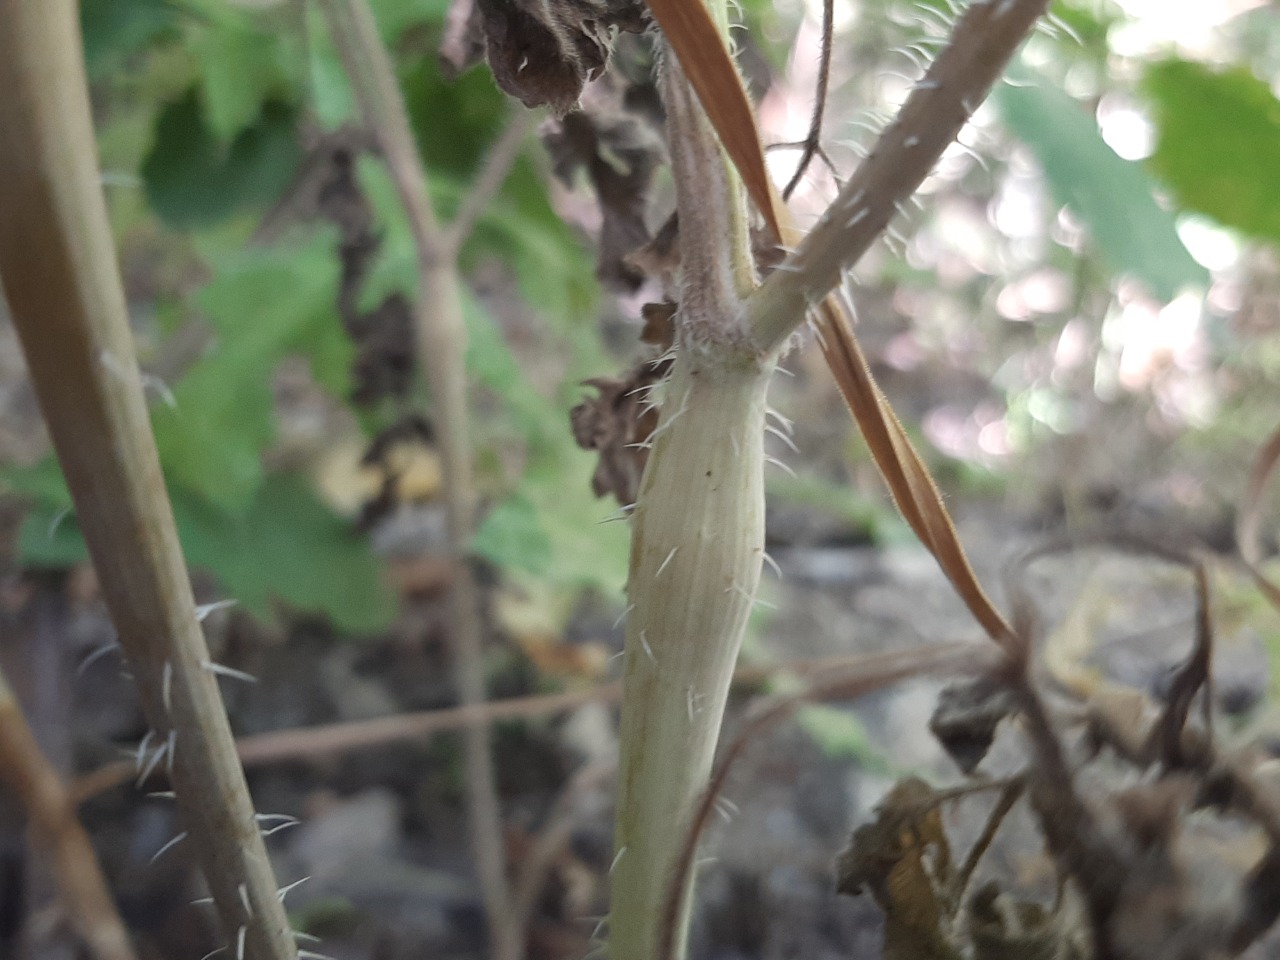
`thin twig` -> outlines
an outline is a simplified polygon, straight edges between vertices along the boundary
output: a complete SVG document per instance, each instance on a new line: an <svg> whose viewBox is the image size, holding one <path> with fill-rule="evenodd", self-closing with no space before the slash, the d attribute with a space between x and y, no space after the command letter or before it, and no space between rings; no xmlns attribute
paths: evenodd
<svg viewBox="0 0 1280 960"><path fill-rule="evenodd" d="M782 344L803 321L810 308L838 286L843 275L877 239L897 213L898 206L914 192L981 103L1007 63L1047 5L1048 0L989 0L970 3L956 24L948 42L869 155L796 250L754 293L748 302L748 322L762 350L771 350Z"/></svg>
<svg viewBox="0 0 1280 960"><path fill-rule="evenodd" d="M988 817L982 832L969 851L948 892L949 910L953 915L958 910L971 879L982 858L988 850L1005 818L1021 796L1026 786L1025 776L1018 775L998 785L1001 792Z"/></svg>
<svg viewBox="0 0 1280 960"><path fill-rule="evenodd" d="M316 760L403 741L424 741L438 734L456 731L471 725L486 725L505 720L530 719L569 711L590 702L615 702L622 696L622 683L615 682L566 693L511 698L470 705L406 713L386 717L275 731L245 736L236 741L241 760L246 768L294 760ZM867 659L863 654L741 667L734 674L735 683L751 685L782 673L803 677L857 669ZM78 804L133 779L138 774L133 760L124 760L106 765L76 780L71 793Z"/></svg>
<svg viewBox="0 0 1280 960"><path fill-rule="evenodd" d="M394 72L367 0L326 0L332 33L368 123L375 133L411 226L419 261L419 290L415 310L419 363L429 386L442 457L449 548L456 567L450 597L450 627L460 699L465 707L480 704L486 699L478 589L465 553L473 530L474 504L465 360L466 342L460 281L449 238L440 228L431 205L425 170L418 152ZM521 933L510 921L510 893L506 885L501 816L489 746L488 727L474 723L464 733L470 841L485 900L492 955L498 960L518 960L524 954Z"/></svg>
<svg viewBox="0 0 1280 960"><path fill-rule="evenodd" d="M601 785L616 773L616 764L612 762L598 762L589 765L577 772L558 796L530 851L523 859L514 887L514 907L513 920L520 930L526 929L532 918L534 909L550 868L557 855L568 845L574 828L582 817L578 807L583 796Z"/></svg>
<svg viewBox="0 0 1280 960"><path fill-rule="evenodd" d="M783 200L789 199L800 182L813 158L821 149L821 132L829 85L833 40L834 16L834 0L823 0L822 36L817 83L809 130L804 142L804 150L791 179L783 189Z"/></svg>
<svg viewBox="0 0 1280 960"><path fill-rule="evenodd" d="M678 916L681 905L688 895L698 843L733 768L748 747L767 729L786 718L806 703L828 700L849 700L869 694L905 679L932 674L978 673L990 669L996 655L993 647L968 643L950 643L863 657L860 665L833 680L825 680L804 692L763 704L723 751L720 761L700 798L669 881L663 906L664 914L657 960L673 960L677 955Z"/></svg>
<svg viewBox="0 0 1280 960"><path fill-rule="evenodd" d="M76 508L76 513L156 742L165 744L180 809L229 941L243 944L242 960L294 960L296 950L262 841L215 678L202 667L210 659L199 623L151 428L99 178L76 4L70 0L6 0L0 4L0 224L0 276L37 395Z"/></svg>
<svg viewBox="0 0 1280 960"><path fill-rule="evenodd" d="M498 139L490 147L479 174L461 203L454 218L445 231L445 245L455 257L469 237L477 221L499 190L509 174L532 127L533 113L521 106L516 106Z"/></svg>
<svg viewBox="0 0 1280 960"><path fill-rule="evenodd" d="M4 678L0 674L0 779L9 787L27 813L34 845L49 861L67 917L97 960L136 960L126 928L118 914L86 832L76 816L75 805L61 779L41 751Z"/></svg>

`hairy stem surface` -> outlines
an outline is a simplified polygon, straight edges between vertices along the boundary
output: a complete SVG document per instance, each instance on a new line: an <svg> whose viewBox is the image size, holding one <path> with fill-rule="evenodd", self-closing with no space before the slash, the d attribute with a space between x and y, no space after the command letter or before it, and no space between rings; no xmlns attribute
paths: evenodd
<svg viewBox="0 0 1280 960"><path fill-rule="evenodd" d="M734 667L759 582L764 540L763 451L765 396L775 361L751 344L741 325L742 303L754 284L745 193L680 63L668 57L661 82L680 222L681 273L674 362L633 519L617 817L610 920L610 951L615 960L652 960L663 941L683 944L688 918L688 897L675 917L666 918L662 907L694 806L709 774ZM723 4L711 4L724 31Z"/></svg>
<svg viewBox="0 0 1280 960"><path fill-rule="evenodd" d="M108 607L153 730L150 760L168 766L191 844L196 850L233 954L248 960L293 960L297 951L263 844L199 623L151 430L99 180L76 6L71 0L3 0L0 17L0 275L45 420L49 428Z"/></svg>
<svg viewBox="0 0 1280 960"><path fill-rule="evenodd" d="M629 594L633 608L628 618L617 827L612 884L610 939L614 960L652 960L661 941L663 899L697 799L709 776L731 677L759 582L764 541L763 442L765 395L772 366L741 355L728 361L689 345L678 354L667 393L666 409L644 479L633 525ZM679 941L688 918L687 901L677 922Z"/></svg>

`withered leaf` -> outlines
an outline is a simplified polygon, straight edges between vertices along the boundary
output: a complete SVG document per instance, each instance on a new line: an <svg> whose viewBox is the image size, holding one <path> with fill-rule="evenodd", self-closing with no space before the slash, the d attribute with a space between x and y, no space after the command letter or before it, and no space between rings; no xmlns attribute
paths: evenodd
<svg viewBox="0 0 1280 960"><path fill-rule="evenodd" d="M986 755L994 739L996 729L1003 719L1016 711L1016 698L1006 684L991 676L951 683L942 690L929 723L930 730L964 774L971 774Z"/></svg>
<svg viewBox="0 0 1280 960"><path fill-rule="evenodd" d="M486 41L489 63L499 87L529 107L548 105L558 114L565 114L576 105L586 82L600 77L608 60L612 28L638 32L644 29L644 6L637 0L476 0Z"/></svg>
<svg viewBox="0 0 1280 960"><path fill-rule="evenodd" d="M644 272L628 260L628 255L650 241L645 216L648 193L655 170L665 161L665 148L659 131L640 117L602 99L588 110L576 110L544 127L543 140L552 159L555 175L569 185L579 168L586 171L596 195L602 217L596 275L603 281L633 291L644 280Z"/></svg>
<svg viewBox="0 0 1280 960"><path fill-rule="evenodd" d="M658 303L647 303L641 308L644 325L641 335L642 342L658 348L664 353L671 347L674 341L674 317L677 309L676 304L669 301Z"/></svg>
<svg viewBox="0 0 1280 960"><path fill-rule="evenodd" d="M674 211L664 222L657 232L646 244L631 251L627 257L627 266L636 270L645 276L657 278L665 290L673 292L676 288L675 278L680 266L680 258L678 240L678 214Z"/></svg>
<svg viewBox="0 0 1280 960"><path fill-rule="evenodd" d="M952 871L949 844L944 831L937 796L928 784L916 777L900 779L878 807L876 821L856 828L849 847L840 855L837 865L837 892L855 895L867 888L885 914L884 957L888 960L953 960L960 955L946 933L950 920L945 905Z"/></svg>
<svg viewBox="0 0 1280 960"><path fill-rule="evenodd" d="M572 409L570 416L573 434L579 447L599 452L599 460L591 482L595 496L613 495L624 507L635 502L648 453L643 446L657 426L659 414L649 397L650 389L666 376L670 361L641 363L625 378L600 377L587 380L584 385L597 389L597 396L585 400Z"/></svg>
<svg viewBox="0 0 1280 960"><path fill-rule="evenodd" d="M1007 894L1003 894L993 882L979 888L971 899L968 914L968 934L973 946L975 960L1074 960L1083 956L1079 940L1079 925L1061 922L1059 915L1032 901L1016 900Z"/></svg>

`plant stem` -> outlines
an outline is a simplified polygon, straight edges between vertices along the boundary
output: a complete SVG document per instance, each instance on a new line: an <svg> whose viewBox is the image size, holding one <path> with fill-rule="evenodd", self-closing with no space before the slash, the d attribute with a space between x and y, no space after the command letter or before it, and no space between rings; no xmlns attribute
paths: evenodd
<svg viewBox="0 0 1280 960"><path fill-rule="evenodd" d="M464 707L482 704L486 698L478 588L465 554L473 531L474 503L465 360L466 339L460 282L451 241L440 227L431 205L426 177L387 50L383 47L367 0L325 0L332 33L369 125L373 129L411 226L418 254L419 289L414 312L419 362L430 389L443 466L449 549L456 568L450 595L450 628L460 700ZM505 875L502 823L490 753L488 728L480 722L466 726L464 735L470 840L487 912L491 955L498 960L519 960L523 953L522 932L511 921L511 901Z"/></svg>
<svg viewBox="0 0 1280 960"><path fill-rule="evenodd" d="M921 79L891 125L883 132L871 153L792 254L750 297L747 324L763 350L780 346L803 321L808 312L838 285L842 276L874 242L921 183L985 97L1011 57L1047 5L1049 0L974 0L958 20L948 44Z"/></svg>
<svg viewBox="0 0 1280 960"><path fill-rule="evenodd" d="M683 943L690 909L687 896L674 916L663 921L664 896L699 794L709 775L731 678L759 581L764 551L763 447L765 398L775 358L754 348L741 325L741 304L754 283L744 191L678 61L668 56L662 86L680 223L681 273L674 362L633 518L615 853L612 871L609 949L615 960L653 960L662 942ZM723 4L711 11L724 30Z"/></svg>
<svg viewBox="0 0 1280 960"><path fill-rule="evenodd" d="M434 736L476 724L489 725L502 720L524 720L564 713L588 703L606 703L621 700L623 686L619 681L565 693L506 698L473 705L403 713L374 719L338 722L297 729L287 729L244 736L236 741L242 765L250 768L288 761L319 760L399 742L424 742ZM735 683L755 684L784 673L806 678L859 668L865 658L861 654L782 662L770 665L739 666L732 677ZM131 780L138 775L133 761L111 762L77 779L72 788L73 799L78 804Z"/></svg>
<svg viewBox="0 0 1280 960"><path fill-rule="evenodd" d="M136 954L110 894L90 841L76 814L75 805L67 789L39 747L3 675L0 675L0 776L26 810L34 848L47 857L68 919L97 960L136 960Z"/></svg>
<svg viewBox="0 0 1280 960"><path fill-rule="evenodd" d="M479 174L464 198L447 230L447 246L455 258L489 203L497 193L509 174L532 127L532 113L521 106L515 106L509 120L498 138L489 148Z"/></svg>
<svg viewBox="0 0 1280 960"><path fill-rule="evenodd" d="M730 366L687 343L676 358L659 435L645 473L633 523L625 668L615 860L611 881L610 950L615 960L652 960L662 940L662 897L691 818L692 808L709 775L731 677L758 584L764 552L763 443L765 396L771 366L747 359ZM681 942L688 917L687 901L677 919L676 942Z"/></svg>
<svg viewBox="0 0 1280 960"><path fill-rule="evenodd" d="M98 176L76 5L70 0L6 0L0 4L0 224L0 274L44 415L76 506L78 518L158 747L171 767L178 803L232 948L247 960L293 960L296 951L255 817L195 609L150 426Z"/></svg>

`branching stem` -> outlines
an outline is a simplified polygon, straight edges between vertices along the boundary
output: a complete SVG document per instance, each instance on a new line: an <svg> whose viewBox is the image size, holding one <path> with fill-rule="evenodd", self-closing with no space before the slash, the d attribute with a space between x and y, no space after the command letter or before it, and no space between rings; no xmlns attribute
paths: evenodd
<svg viewBox="0 0 1280 960"><path fill-rule="evenodd" d="M472 232L477 222L508 176L532 127L532 113L517 105L501 134L489 149L478 176L463 200L447 229L445 238L448 248L455 257Z"/></svg>
<svg viewBox="0 0 1280 960"><path fill-rule="evenodd" d="M789 199L803 177L815 155L821 153L821 133L829 85L832 54L834 25L834 0L823 0L823 17L821 27L821 43L818 76L809 130L803 143L803 151L794 173L781 194L784 200Z"/></svg>
<svg viewBox="0 0 1280 960"><path fill-rule="evenodd" d="M419 362L430 390L443 463L449 549L456 566L450 597L450 627L460 699L464 706L480 705L486 699L478 589L466 556L475 518L465 358L466 337L454 239L440 227L430 202L427 180L388 53L382 44L367 0L325 0L332 33L368 123L373 130L411 226L419 260L419 292L414 310ZM494 960L519 960L523 953L521 932L511 921L511 901L505 877L502 823L486 726L477 723L466 726L464 734L470 841L484 895ZM500 162L490 165L494 190L520 143L513 132ZM483 191L476 202L477 212L485 196Z"/></svg>
<svg viewBox="0 0 1280 960"><path fill-rule="evenodd" d="M1018 46L1047 6L1047 0L973 0L957 22L949 42L917 85L893 123L885 130L873 150L830 205L816 227L800 241L793 254L749 297L748 325L765 351L781 345L878 237L896 215L899 205L911 196L983 100Z"/></svg>

